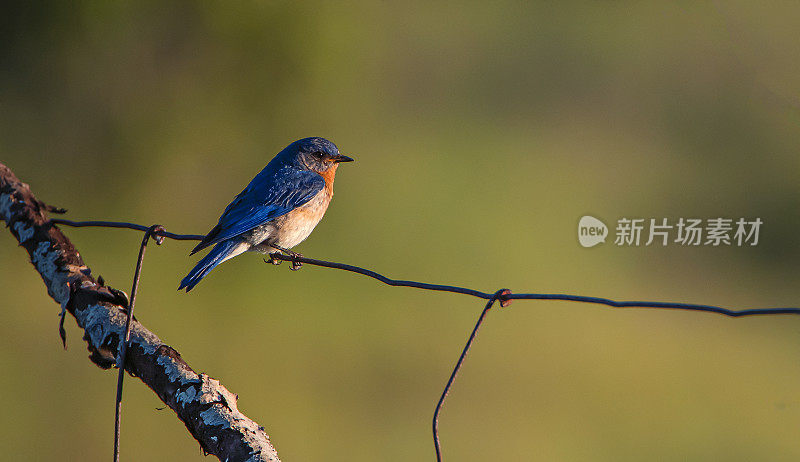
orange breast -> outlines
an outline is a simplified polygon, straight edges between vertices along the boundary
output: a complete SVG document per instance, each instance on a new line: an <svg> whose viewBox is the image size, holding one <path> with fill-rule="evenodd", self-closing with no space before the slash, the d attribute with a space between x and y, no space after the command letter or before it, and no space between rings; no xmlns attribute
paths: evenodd
<svg viewBox="0 0 800 462"><path fill-rule="evenodd" d="M327 192L329 197L333 195L333 188L335 173L338 167L338 164L333 164L333 166L326 171L319 174L324 178L325 184L325 188Z"/></svg>

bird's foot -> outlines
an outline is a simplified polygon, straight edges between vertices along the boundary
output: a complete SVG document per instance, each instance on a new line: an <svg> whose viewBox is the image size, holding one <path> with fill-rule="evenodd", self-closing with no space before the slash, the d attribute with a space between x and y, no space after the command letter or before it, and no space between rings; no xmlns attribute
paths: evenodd
<svg viewBox="0 0 800 462"><path fill-rule="evenodd" d="M302 258L302 254L286 249L280 249L285 253L291 258L291 264L290 270L295 271L299 270L302 266L302 262L298 261L297 262L297 258Z"/></svg>
<svg viewBox="0 0 800 462"><path fill-rule="evenodd" d="M289 268L293 271L296 271L302 268L302 262L293 259L292 262L291 260L292 266ZM302 257L302 255L298 253L294 253L291 255L293 258Z"/></svg>
<svg viewBox="0 0 800 462"><path fill-rule="evenodd" d="M282 262L282 260L275 258L274 259L274 255L280 255L280 253L278 252L274 252L269 254L269 259L264 259L264 262L267 263L274 265L280 265Z"/></svg>
<svg viewBox="0 0 800 462"><path fill-rule="evenodd" d="M302 262L296 260L296 258L301 258L302 254L286 250L281 250L284 252L291 258L291 265L290 269L293 271L299 270L302 266ZM269 254L269 259L264 259L265 263L270 263L274 265L280 265L284 260L275 257L278 255L283 255L279 252L274 252Z"/></svg>
<svg viewBox="0 0 800 462"><path fill-rule="evenodd" d="M271 247L276 249L280 252L275 252L269 253L270 259L268 260L265 259L265 262L270 263L277 265L281 263L282 259L275 258L276 255L281 255L281 253L285 254L291 258L292 267L291 265L290 269L294 271L299 270L302 266L302 262L297 261L298 258L302 258L302 254L290 250L286 248L281 247L274 244L270 244Z"/></svg>

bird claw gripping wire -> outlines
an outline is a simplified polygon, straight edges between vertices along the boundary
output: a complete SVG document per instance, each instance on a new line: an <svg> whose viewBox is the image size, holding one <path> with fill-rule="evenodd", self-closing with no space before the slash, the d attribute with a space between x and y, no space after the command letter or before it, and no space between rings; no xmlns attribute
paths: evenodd
<svg viewBox="0 0 800 462"><path fill-rule="evenodd" d="M275 265L275 266L279 265L284 261L275 257L275 255L280 255L280 253L278 252L274 252L269 254L269 259L264 259L264 262L270 264Z"/></svg>
<svg viewBox="0 0 800 462"><path fill-rule="evenodd" d="M283 256L284 253L289 257L292 264L290 268L292 271L296 271L302 268L302 262L296 260L297 258L301 258L302 254L283 248L274 246L271 246L277 248L280 252L274 252L269 254L269 259L264 259L264 263L269 263L275 265L280 265L284 260L280 258L276 258L276 256Z"/></svg>
<svg viewBox="0 0 800 462"><path fill-rule="evenodd" d="M291 260L292 266L289 268L293 271L297 271L301 269L302 267L302 262L295 260L295 258L302 257L302 255L301 254L292 252L290 255L293 259Z"/></svg>

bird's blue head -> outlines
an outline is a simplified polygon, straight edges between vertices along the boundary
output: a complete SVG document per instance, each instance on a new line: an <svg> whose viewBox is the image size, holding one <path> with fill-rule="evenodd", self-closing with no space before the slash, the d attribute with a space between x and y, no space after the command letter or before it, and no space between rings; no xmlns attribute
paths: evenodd
<svg viewBox="0 0 800 462"><path fill-rule="evenodd" d="M309 137L293 142L282 151L279 156L301 168L319 173L327 172L342 162L350 162L355 160L347 156L340 154L336 145L327 139L319 137Z"/></svg>

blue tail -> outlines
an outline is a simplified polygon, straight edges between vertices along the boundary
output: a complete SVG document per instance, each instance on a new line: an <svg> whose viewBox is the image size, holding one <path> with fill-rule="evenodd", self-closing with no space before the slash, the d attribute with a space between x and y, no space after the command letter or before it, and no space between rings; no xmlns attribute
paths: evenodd
<svg viewBox="0 0 800 462"><path fill-rule="evenodd" d="M240 247L242 243L232 239L230 239L219 243L201 260L197 264L181 282L178 290L185 289L188 293L204 277L214 268L227 259L237 255L243 251Z"/></svg>

